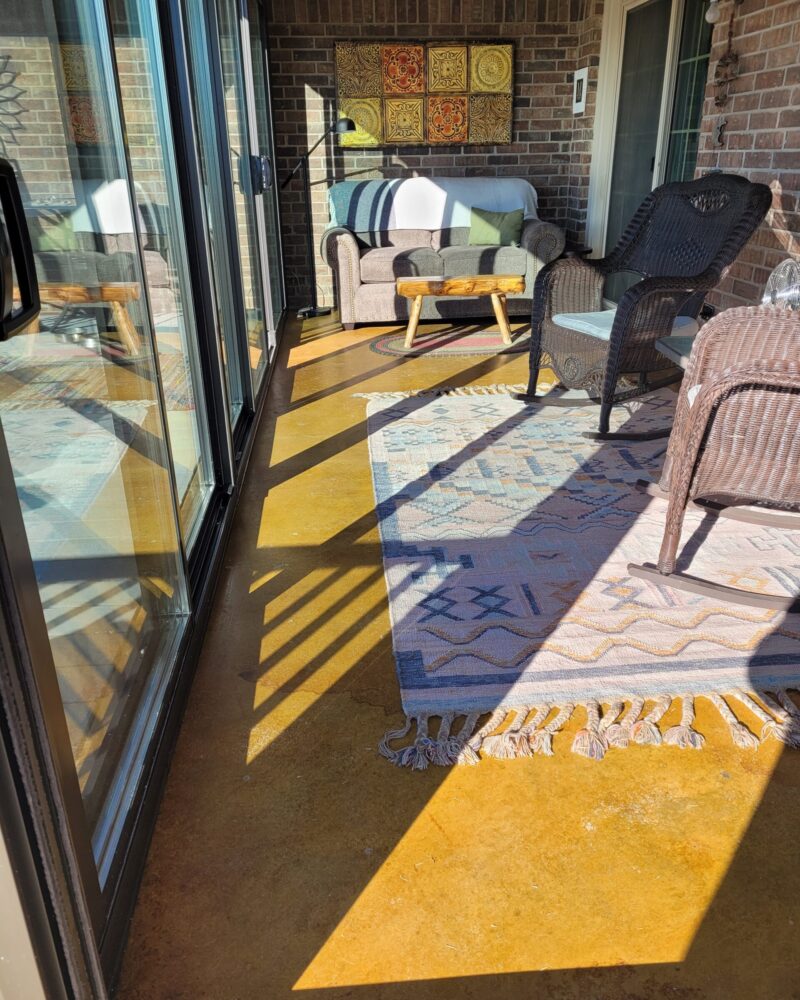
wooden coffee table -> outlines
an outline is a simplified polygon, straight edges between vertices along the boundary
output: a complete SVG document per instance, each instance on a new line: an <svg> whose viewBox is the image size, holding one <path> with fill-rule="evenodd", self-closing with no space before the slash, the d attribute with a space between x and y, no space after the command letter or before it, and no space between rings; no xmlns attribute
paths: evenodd
<svg viewBox="0 0 800 1000"><path fill-rule="evenodd" d="M398 278L396 282L397 294L413 300L404 345L405 350L413 346L421 311L423 299L426 295L445 296L490 296L503 343L509 346L512 342L506 307L506 294L524 292L525 278L518 275L474 275L457 277L416 277Z"/></svg>

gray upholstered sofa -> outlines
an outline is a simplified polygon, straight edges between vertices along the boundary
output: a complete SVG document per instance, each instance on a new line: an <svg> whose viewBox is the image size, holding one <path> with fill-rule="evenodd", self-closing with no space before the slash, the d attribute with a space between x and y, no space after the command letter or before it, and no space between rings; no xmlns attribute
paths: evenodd
<svg viewBox="0 0 800 1000"><path fill-rule="evenodd" d="M338 182L329 189L330 224L323 236L321 252L335 274L340 320L345 328L352 329L355 324L405 321L408 317L408 300L396 295L395 282L399 276L460 276L472 274L516 274L526 276L524 293L507 297L508 314L529 316L534 279L543 265L561 255L565 241L563 230L538 218L536 191L524 178L443 177ZM468 245L471 207L503 212L523 208L525 217L519 246L478 246ZM493 314L489 298L427 297L423 304L422 319L477 317Z"/></svg>

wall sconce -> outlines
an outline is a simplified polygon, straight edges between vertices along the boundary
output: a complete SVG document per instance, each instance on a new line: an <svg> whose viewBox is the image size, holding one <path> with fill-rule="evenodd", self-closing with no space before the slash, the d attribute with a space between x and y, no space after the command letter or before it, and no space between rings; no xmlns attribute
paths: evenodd
<svg viewBox="0 0 800 1000"><path fill-rule="evenodd" d="M713 25L717 23L721 17L721 12L719 6L719 0L710 0L709 6L705 14L705 18L706 22Z"/></svg>

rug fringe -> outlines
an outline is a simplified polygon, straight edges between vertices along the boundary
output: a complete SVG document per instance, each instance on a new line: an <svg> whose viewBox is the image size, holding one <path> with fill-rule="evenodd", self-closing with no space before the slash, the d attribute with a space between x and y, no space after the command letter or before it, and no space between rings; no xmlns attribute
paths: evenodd
<svg viewBox="0 0 800 1000"><path fill-rule="evenodd" d="M353 398L376 399L434 398L445 396L473 396L504 395L523 392L527 391L527 385L523 383L517 384L499 384L456 386L447 386L432 389L428 388L379 392L363 392L353 393ZM548 382L537 385L537 391L546 392L553 388L553 383Z"/></svg>
<svg viewBox="0 0 800 1000"><path fill-rule="evenodd" d="M506 760L529 756L553 756L553 737L565 727L579 707L586 719L573 738L571 751L592 760L602 760L609 750L627 748L630 744L677 747L681 749L703 749L707 739L695 728L695 704L699 697L713 705L729 729L733 743L741 749L754 749L771 739L800 750L800 710L784 688L773 692L736 689L723 695L718 693L658 695L644 717L645 697L639 696L609 700L589 699L581 703L545 704L499 708L490 713L456 711L443 714L435 738L428 731L433 714L405 715L403 727L387 732L378 747L380 754L396 766L422 771L430 766L475 765L484 757ZM680 722L662 733L658 723L678 699L681 704ZM730 702L738 703L761 723L758 735L735 714ZM407 738L416 724L416 734L410 744L395 749L390 744ZM454 734L454 724L461 715L465 720ZM479 727L480 716L489 714L487 720Z"/></svg>

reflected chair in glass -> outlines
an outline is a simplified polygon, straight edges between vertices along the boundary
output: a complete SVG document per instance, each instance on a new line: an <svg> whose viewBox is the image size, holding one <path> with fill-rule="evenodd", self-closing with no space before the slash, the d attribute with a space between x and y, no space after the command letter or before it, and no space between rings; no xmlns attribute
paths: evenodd
<svg viewBox="0 0 800 1000"><path fill-rule="evenodd" d="M586 436L634 438L637 434L609 434L610 415L613 405L677 380L682 375L656 348L656 341L673 333L691 333L698 329L695 320L707 292L713 288L764 218L772 200L769 188L738 176L716 172L692 181L667 184L654 189L644 200L613 250L603 259L560 258L540 271L534 289L528 389L517 397L530 403L540 401L536 394L538 374L545 355L563 387L587 390L592 400L600 405L599 430ZM625 273L639 279L621 295L615 309L604 308L604 291L608 278ZM636 373L639 381L626 386L619 378Z"/></svg>
<svg viewBox="0 0 800 1000"><path fill-rule="evenodd" d="M667 500L666 521L658 563L632 564L627 567L632 576L736 603L795 612L800 611L800 595L758 593L693 576L678 569L678 551L686 507L691 503L709 516L793 529L800 528L800 313L791 303L800 304L800 286L775 288L773 282L760 306L729 309L707 323L697 336L681 388L664 468L658 485L641 481L636 486L642 492Z"/></svg>

